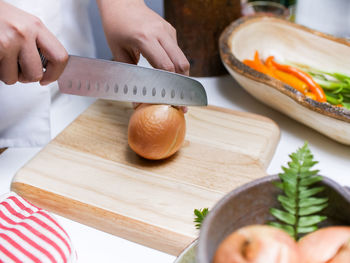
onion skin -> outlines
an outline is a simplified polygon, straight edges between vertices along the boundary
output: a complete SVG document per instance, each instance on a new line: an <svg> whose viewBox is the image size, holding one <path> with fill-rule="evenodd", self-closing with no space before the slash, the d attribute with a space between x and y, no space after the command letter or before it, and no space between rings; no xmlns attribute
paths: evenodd
<svg viewBox="0 0 350 263"><path fill-rule="evenodd" d="M185 138L186 126L184 114L182 110L171 106L172 105L163 105L141 104L136 108L129 121L128 132L128 142L131 149L141 156L147 159L156 160L167 158L179 150Z"/></svg>
<svg viewBox="0 0 350 263"><path fill-rule="evenodd" d="M333 227L328 227L320 229L303 237L298 243L298 246L301 254L303 255L301 263L350 263L350 227L340 226L335 226Z"/></svg>
<svg viewBox="0 0 350 263"><path fill-rule="evenodd" d="M337 254L329 263L349 263L350 261L350 239L347 244L342 247Z"/></svg>
<svg viewBox="0 0 350 263"><path fill-rule="evenodd" d="M214 256L213 263L299 263L301 262L298 248L296 243L288 234L281 230L274 227L262 225L251 225L240 229L229 235L219 246Z"/></svg>

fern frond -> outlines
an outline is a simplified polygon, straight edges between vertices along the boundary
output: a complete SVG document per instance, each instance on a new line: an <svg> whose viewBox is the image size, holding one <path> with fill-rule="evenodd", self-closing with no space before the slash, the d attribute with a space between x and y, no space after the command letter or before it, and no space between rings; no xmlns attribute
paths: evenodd
<svg viewBox="0 0 350 263"><path fill-rule="evenodd" d="M200 229L201 226L203 221L204 221L204 219L207 215L209 213L209 209L208 208L204 208L202 209L195 209L194 212L195 216L194 221L196 223L195 226L197 229Z"/></svg>
<svg viewBox="0 0 350 263"><path fill-rule="evenodd" d="M284 194L277 197L283 209L270 208L270 213L280 222L270 222L269 224L284 230L297 240L300 235L314 231L318 228L317 224L325 220L326 216L319 215L314 214L320 212L328 206L328 198L314 197L323 191L325 187L315 187L314 184L321 181L322 177L318 175L319 170L312 170L312 167L319 162L313 160L314 157L311 152L306 142L303 147L299 148L296 152L290 155L291 160L288 164L288 167L282 167L283 173L279 173L280 182L275 182L274 185L280 189L283 190Z"/></svg>

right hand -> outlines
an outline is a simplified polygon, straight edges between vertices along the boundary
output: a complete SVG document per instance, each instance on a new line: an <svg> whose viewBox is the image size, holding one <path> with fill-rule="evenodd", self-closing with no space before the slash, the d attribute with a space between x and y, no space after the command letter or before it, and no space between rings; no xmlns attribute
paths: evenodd
<svg viewBox="0 0 350 263"><path fill-rule="evenodd" d="M37 17L36 17L0 0L0 80L9 85L16 83L18 81L23 83L40 81L40 85L46 85L58 79L64 68L68 60L68 54L62 45ZM38 49L48 60L45 73L43 70Z"/></svg>

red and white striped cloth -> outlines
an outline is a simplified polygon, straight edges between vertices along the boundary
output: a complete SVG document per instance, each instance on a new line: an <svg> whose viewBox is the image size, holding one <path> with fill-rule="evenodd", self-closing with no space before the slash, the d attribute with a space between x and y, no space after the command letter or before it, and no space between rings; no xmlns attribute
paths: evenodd
<svg viewBox="0 0 350 263"><path fill-rule="evenodd" d="M65 231L49 213L33 205L16 194L12 192L0 197L0 262L3 263L21 262L26 263L38 262L43 263L69 263L76 262L76 253L69 237Z"/></svg>

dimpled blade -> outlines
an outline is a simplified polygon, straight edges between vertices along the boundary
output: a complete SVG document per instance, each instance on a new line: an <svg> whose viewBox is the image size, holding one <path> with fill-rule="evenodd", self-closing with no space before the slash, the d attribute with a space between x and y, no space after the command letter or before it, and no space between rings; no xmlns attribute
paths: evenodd
<svg viewBox="0 0 350 263"><path fill-rule="evenodd" d="M124 63L95 59L71 56L64 71L58 80L59 88L62 93L100 98L112 100L159 104L165 104L189 106L207 106L207 96L204 87L197 81L185 76L165 71L141 67Z"/></svg>

